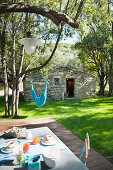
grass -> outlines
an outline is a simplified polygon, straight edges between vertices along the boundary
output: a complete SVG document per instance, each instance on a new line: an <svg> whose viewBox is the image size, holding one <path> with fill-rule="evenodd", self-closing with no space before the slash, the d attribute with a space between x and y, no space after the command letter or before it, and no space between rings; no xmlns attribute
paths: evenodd
<svg viewBox="0 0 113 170"><path fill-rule="evenodd" d="M26 103L22 98L20 101L18 113L18 119L24 119L39 118L50 117L51 116L67 128L73 133L83 140L85 139L85 135L88 131L90 136L91 147L95 149L96 151L105 156L113 156L113 97L104 97L102 98L95 98L83 99L75 100L55 101L47 101L45 105L43 107L39 108L32 102ZM12 119L9 118L3 118L4 112L4 108L3 97L0 97L0 120L8 121Z"/></svg>

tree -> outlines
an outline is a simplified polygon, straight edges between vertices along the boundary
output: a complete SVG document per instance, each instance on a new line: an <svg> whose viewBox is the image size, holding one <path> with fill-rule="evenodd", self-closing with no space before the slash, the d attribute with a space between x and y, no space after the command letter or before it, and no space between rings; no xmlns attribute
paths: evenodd
<svg viewBox="0 0 113 170"><path fill-rule="evenodd" d="M91 30L89 34L85 37L84 37L82 41L76 44L75 43L75 48L80 49L79 55L80 59L84 66L84 69L90 72L96 73L99 79L99 87L100 87L99 91L99 95L104 95L104 90L108 80L109 74L110 55L109 47L110 41L109 37L110 33L110 30L101 25L101 27L97 27L96 30Z"/></svg>
<svg viewBox="0 0 113 170"><path fill-rule="evenodd" d="M21 56L21 63L19 68L18 73L14 73L16 72L15 61L16 61L15 58L17 51L15 51L15 46L18 46L16 40L15 42L15 37L17 37L20 32L20 37L22 33L22 28L18 27L20 28L16 31L14 27L13 20L11 23L13 24L12 31L13 29L12 36L13 48L12 52L13 70L12 68L13 74L13 96L12 103L12 117L17 116L17 114L18 102L16 102L17 98L18 85L20 81L20 77L21 78L26 74L30 72L35 70L39 70L45 67L51 60L52 59L55 52L60 39L64 24L65 23L66 23L72 27L74 28L78 28L78 25L77 20L81 12L83 6L85 2L85 0L77 1L79 2L74 3L73 10L74 11L75 10L76 12L73 12L73 15L72 15L72 11L69 10L73 3L73 0L68 0L66 4L62 1L58 1L53 3L44 1L46 8L43 8L43 2L39 1L40 2L35 1L31 2L31 1L26 0L27 4L19 3L0 4L0 14L4 14L14 12L21 12L34 13L36 14L34 18L35 19L36 19L35 25L39 24L39 23L43 16L55 23L58 27L59 26L56 33L57 39L54 47L50 55L47 59L43 60L43 62L37 66L36 65L32 65L32 67L27 66L27 68L23 69L22 68L23 55L23 51L22 49ZM51 7L56 10L52 10L48 9ZM51 22L49 22L49 26L51 26ZM72 19L72 16L73 16L74 19ZM45 19L47 22L49 21ZM34 27L34 31L35 33L35 29ZM40 14L41 16L41 17L39 16ZM30 5L33 4L35 5ZM51 37L46 37L49 38ZM44 45L43 48L44 50Z"/></svg>
<svg viewBox="0 0 113 170"><path fill-rule="evenodd" d="M85 4L85 6L82 11L82 17L78 19L80 19L80 23L81 23L78 30L80 31L81 36L81 40L86 36L88 35L91 30L97 30L99 26L100 27L103 26L108 28L108 26L110 30L111 29L109 36L110 40L112 40L113 34L112 36L113 32L112 29L113 25L111 24L112 22L112 18L113 12L109 13L109 3L113 1L111 0L91 0L93 1L88 0ZM110 41L108 47L110 60L108 72L109 79L108 77L109 91L109 96L111 96L113 85L112 78L113 80L112 64L113 66L113 54L112 50L113 48L112 41Z"/></svg>
<svg viewBox="0 0 113 170"><path fill-rule="evenodd" d="M5 115L6 117L9 116L10 112L9 114L9 91L8 82L7 67L5 54L5 50L6 38L5 39L6 35L6 27L7 21L3 21L1 18L1 28L0 32L1 44L0 43L1 51L1 58L3 70L3 74L4 80L3 78L4 86L5 101ZM4 18L5 20L6 18L6 14Z"/></svg>

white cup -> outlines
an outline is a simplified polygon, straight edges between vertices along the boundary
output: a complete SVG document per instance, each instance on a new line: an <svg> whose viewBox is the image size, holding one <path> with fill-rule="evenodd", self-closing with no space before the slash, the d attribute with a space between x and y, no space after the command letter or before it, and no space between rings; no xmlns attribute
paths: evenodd
<svg viewBox="0 0 113 170"><path fill-rule="evenodd" d="M28 132L27 130L25 136L26 138L27 139L32 139L32 133L29 129Z"/></svg>

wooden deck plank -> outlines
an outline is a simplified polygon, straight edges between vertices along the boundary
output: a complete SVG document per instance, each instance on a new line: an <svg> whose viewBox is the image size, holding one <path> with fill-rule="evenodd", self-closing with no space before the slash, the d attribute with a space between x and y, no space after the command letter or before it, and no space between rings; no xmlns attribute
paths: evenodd
<svg viewBox="0 0 113 170"><path fill-rule="evenodd" d="M73 134L63 126L52 118L43 118L41 119L36 119L26 120L22 120L6 122L0 122L0 133L5 131L14 126L25 126L29 129L31 128L35 128L44 126L48 126L64 143L65 143L75 155L79 157L81 152L84 145L84 142L76 136ZM94 150L91 148L90 152L88 157L87 166L90 170L113 170L113 164L110 162L105 158L99 154ZM73 144L72 142L73 140Z"/></svg>

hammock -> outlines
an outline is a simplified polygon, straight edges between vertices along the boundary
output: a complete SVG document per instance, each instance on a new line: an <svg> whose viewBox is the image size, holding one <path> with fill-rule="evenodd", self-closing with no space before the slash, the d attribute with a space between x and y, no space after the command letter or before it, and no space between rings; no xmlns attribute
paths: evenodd
<svg viewBox="0 0 113 170"><path fill-rule="evenodd" d="M31 80L31 84L32 98L33 100L38 107L41 107L45 104L47 96L47 82L45 82L45 88L44 88L42 93L38 98L33 87L33 83Z"/></svg>

